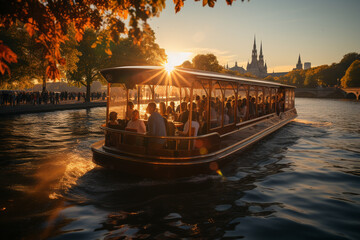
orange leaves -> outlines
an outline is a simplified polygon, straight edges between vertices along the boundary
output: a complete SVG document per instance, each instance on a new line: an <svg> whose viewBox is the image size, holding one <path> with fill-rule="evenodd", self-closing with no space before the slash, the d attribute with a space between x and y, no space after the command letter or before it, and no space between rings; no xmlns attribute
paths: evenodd
<svg viewBox="0 0 360 240"><path fill-rule="evenodd" d="M106 50L105 48L105 53L109 55L110 57L112 54L112 53L110 49L108 47Z"/></svg>
<svg viewBox="0 0 360 240"><path fill-rule="evenodd" d="M29 22L25 24L26 28L27 31L31 38L33 36L36 30L37 30L35 26L36 26L36 23L33 18L29 18L28 21Z"/></svg>
<svg viewBox="0 0 360 240"><path fill-rule="evenodd" d="M175 13L179 12L184 5L184 1L182 0L173 0L173 1L175 5Z"/></svg>
<svg viewBox="0 0 360 240"><path fill-rule="evenodd" d="M226 0L226 1L228 5L232 5L233 0ZM243 2L244 0L241 1Z"/></svg>
<svg viewBox="0 0 360 240"><path fill-rule="evenodd" d="M49 77L47 78L54 79L58 79L60 78L60 74L59 70L56 66L56 64L52 63L51 65L50 63L46 69L46 75Z"/></svg>
<svg viewBox="0 0 360 240"><path fill-rule="evenodd" d="M106 32L109 39L116 42L120 39L120 34L127 34L136 44L140 44L145 39L146 31L140 27L140 23L145 23L150 18L158 15L165 6L165 0L94 0L72 1L28 0L15 0L11 1L4 1L0 22L0 27L10 27L14 22L19 21L26 24L26 30L30 36L34 36L37 42L41 43L44 47L44 60L48 65L46 70L48 77L54 79L58 78L59 74L58 66L66 63L60 53L60 45L66 41L66 35L71 25L75 27L75 38L77 42L82 41L85 30L90 28L96 31L100 30ZM16 62L16 55L8 48L4 46L1 41L0 46L0 73L10 72L7 63ZM184 5L184 0L173 0L175 7L175 12L179 12ZM216 0L202 0L203 6L207 5L211 7L215 5ZM107 54L112 55L108 44L105 49ZM225 0L229 6L235 0Z"/></svg>
<svg viewBox="0 0 360 240"><path fill-rule="evenodd" d="M76 30L75 37L76 41L79 42L82 40L83 36L83 32L78 30L77 32Z"/></svg>
<svg viewBox="0 0 360 240"><path fill-rule="evenodd" d="M10 70L6 63L4 61L8 62L9 63L16 63L17 61L17 56L9 47L5 46L1 40L0 41L0 72L4 75L7 70L8 74L10 74Z"/></svg>

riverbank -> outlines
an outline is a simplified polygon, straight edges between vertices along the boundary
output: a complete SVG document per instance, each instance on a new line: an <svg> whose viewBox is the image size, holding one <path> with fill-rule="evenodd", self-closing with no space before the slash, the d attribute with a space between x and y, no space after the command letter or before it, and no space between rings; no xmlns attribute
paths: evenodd
<svg viewBox="0 0 360 240"><path fill-rule="evenodd" d="M11 115L21 114L36 113L44 112L59 111L63 110L84 109L98 107L105 107L106 105L106 101L99 101L87 102L69 101L65 101L59 104L53 104L31 105L27 104L12 106L1 106L0 109L0 116Z"/></svg>

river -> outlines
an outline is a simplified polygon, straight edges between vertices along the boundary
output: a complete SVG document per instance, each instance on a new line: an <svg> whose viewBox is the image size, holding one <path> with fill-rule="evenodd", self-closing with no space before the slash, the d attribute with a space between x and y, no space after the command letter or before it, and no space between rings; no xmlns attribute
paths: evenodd
<svg viewBox="0 0 360 240"><path fill-rule="evenodd" d="M120 173L94 166L89 146L104 137L98 126L104 122L105 107L86 110L74 110L0 117L0 227L2 239L177 239L181 238L220 239L360 239L360 102L340 100L297 98L296 103L298 118L242 154L234 156L234 160L222 170L224 177L216 175L203 175L183 179L163 181L122 176Z"/></svg>

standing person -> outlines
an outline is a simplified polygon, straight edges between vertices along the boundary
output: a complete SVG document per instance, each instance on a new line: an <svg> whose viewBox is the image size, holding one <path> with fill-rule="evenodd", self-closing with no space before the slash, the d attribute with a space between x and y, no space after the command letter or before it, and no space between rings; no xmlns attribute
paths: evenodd
<svg viewBox="0 0 360 240"><path fill-rule="evenodd" d="M59 101L59 94L60 93L56 92L55 97L55 103L57 104L61 103Z"/></svg>
<svg viewBox="0 0 360 240"><path fill-rule="evenodd" d="M166 136L166 128L164 119L156 110L156 105L154 102L150 102L148 105L147 109L147 113L151 114L148 120L148 135L151 136ZM167 141L164 139L160 139L150 138L149 141L149 146L153 147L154 148L162 148L164 144Z"/></svg>
<svg viewBox="0 0 360 240"><path fill-rule="evenodd" d="M167 118L166 107L166 106L164 102L160 102L159 104L159 108L160 114L161 115L166 118Z"/></svg>
<svg viewBox="0 0 360 240"><path fill-rule="evenodd" d="M134 106L133 102L128 102L126 114L126 120L130 120L132 117L132 113L134 110Z"/></svg>
<svg viewBox="0 0 360 240"><path fill-rule="evenodd" d="M179 116L178 121L183 123L184 125L188 120L189 112L187 108L187 104L186 102L182 102L180 105L180 110L181 112Z"/></svg>

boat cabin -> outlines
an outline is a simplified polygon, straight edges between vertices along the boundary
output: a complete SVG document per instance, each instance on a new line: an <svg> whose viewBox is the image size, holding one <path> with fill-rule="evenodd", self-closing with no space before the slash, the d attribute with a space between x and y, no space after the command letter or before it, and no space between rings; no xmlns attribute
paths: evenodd
<svg viewBox="0 0 360 240"><path fill-rule="evenodd" d="M101 146L103 151L113 155L135 159L145 158L154 161L167 159L166 165L183 164L185 159L202 159L212 157L222 157L238 150L241 144L249 145L249 140L257 141L260 136L264 136L284 125L296 116L294 87L287 85L272 82L216 73L212 73L190 69L176 68L171 71L159 66L129 66L105 69L100 72L108 82L106 122L101 128L105 131L105 141ZM156 112L160 114L167 130L161 134L149 134L148 121L151 115L149 111L149 104L156 105ZM145 126L144 130L128 127L134 111L138 112L139 121ZM94 158L96 163L102 164Z"/></svg>

